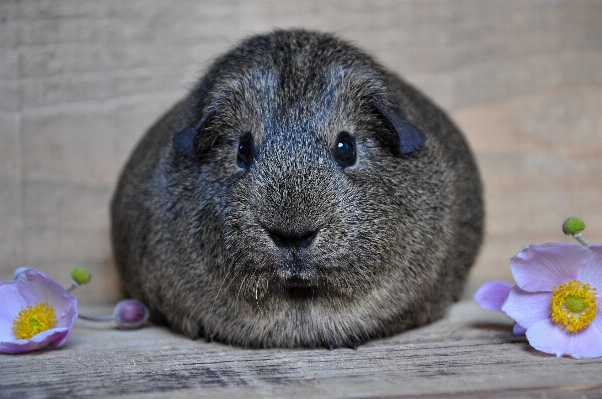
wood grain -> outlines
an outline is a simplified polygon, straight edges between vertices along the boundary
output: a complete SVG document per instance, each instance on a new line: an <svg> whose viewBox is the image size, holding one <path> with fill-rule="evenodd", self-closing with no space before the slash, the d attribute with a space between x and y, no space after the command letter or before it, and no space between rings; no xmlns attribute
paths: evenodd
<svg viewBox="0 0 602 399"><path fill-rule="evenodd" d="M602 397L602 363L598 360L578 360L545 355L530 348L524 337L513 336L511 324L503 316L483 311L471 302L463 302L454 306L445 319L428 326L389 338L374 341L359 347L357 351L346 349L251 350L232 347L214 342L192 341L155 326L133 331L120 331L79 321L67 345L59 350L50 349L23 355L0 355L0 398L72 397L77 398L97 397L212 398L244 397L249 398L340 398L344 397L377 398L489 397L494 398L591 398ZM100 312L111 309L92 308L87 311Z"/></svg>

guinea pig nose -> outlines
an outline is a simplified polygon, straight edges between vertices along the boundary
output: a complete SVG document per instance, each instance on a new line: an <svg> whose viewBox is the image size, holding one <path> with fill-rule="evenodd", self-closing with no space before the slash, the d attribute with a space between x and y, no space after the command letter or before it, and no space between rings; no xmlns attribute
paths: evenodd
<svg viewBox="0 0 602 399"><path fill-rule="evenodd" d="M303 248L308 247L312 243L318 232L318 230L301 233L293 233L285 232L278 230L270 229L266 231L270 237L273 241L278 247L292 247Z"/></svg>

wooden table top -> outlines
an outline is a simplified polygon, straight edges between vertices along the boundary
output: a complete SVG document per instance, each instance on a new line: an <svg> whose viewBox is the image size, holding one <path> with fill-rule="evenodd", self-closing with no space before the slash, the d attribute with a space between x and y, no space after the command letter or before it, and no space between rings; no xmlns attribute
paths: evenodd
<svg viewBox="0 0 602 399"><path fill-rule="evenodd" d="M512 323L502 315L484 311L470 301L462 301L452 307L445 318L433 324L388 338L367 343L357 349L271 349L267 350L245 349L213 342L193 341L156 325L133 331L120 331L107 324L96 324L78 320L67 345L59 349L48 349L20 355L0 355L0 398L75 397L129 397L177 398L194 397L229 398L233 397L256 398L425 398L442 397L465 398L586 398L602 397L602 359L586 359L558 358L538 352L531 348L524 337L512 335ZM111 309L91 308L86 313L101 313Z"/></svg>

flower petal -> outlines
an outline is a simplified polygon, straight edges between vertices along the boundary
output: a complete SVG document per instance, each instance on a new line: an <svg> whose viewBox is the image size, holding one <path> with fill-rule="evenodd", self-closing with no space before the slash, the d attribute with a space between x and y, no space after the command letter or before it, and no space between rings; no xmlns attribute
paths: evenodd
<svg viewBox="0 0 602 399"><path fill-rule="evenodd" d="M57 328L66 328L67 330L66 334L59 340L50 341L50 345L55 347L62 346L67 340L73 327L74 323L78 316L77 305L77 298L72 296L72 306L64 313L63 317L57 319Z"/></svg>
<svg viewBox="0 0 602 399"><path fill-rule="evenodd" d="M581 282L589 284L597 290L598 296L602 295L602 245L593 245L586 247L588 254L587 260L579 275L579 279Z"/></svg>
<svg viewBox="0 0 602 399"><path fill-rule="evenodd" d="M12 329L14 319L18 314L22 308L27 307L28 303L21 295L18 289L17 282L13 281L7 281L3 282L0 282L0 304L3 304L0 307L0 341L6 326L10 324L9 331Z"/></svg>
<svg viewBox="0 0 602 399"><path fill-rule="evenodd" d="M547 353L554 354L559 357L563 355L569 355L575 358L593 358L602 356L602 333L599 328L594 322L583 330L575 333L567 330L554 323L550 318L536 323L527 329L526 336L531 346L540 351Z"/></svg>
<svg viewBox="0 0 602 399"><path fill-rule="evenodd" d="M521 335L525 335L526 331L527 330L518 324L515 324L513 328L513 334L518 336Z"/></svg>
<svg viewBox="0 0 602 399"><path fill-rule="evenodd" d="M53 347L59 347L65 344L67 341L69 337L71 330L71 328L61 328L61 330L64 330L62 334L59 334L55 336L52 340L48 342L49 345Z"/></svg>
<svg viewBox="0 0 602 399"><path fill-rule="evenodd" d="M32 306L35 302L46 303L54 309L57 319L62 319L72 306L76 306L75 297L70 295L55 281L35 269L27 269L18 276L17 281L20 293Z"/></svg>
<svg viewBox="0 0 602 399"><path fill-rule="evenodd" d="M522 327L527 329L533 324L539 321L550 318L550 303L551 293L534 293L525 291L514 285L502 307L502 311Z"/></svg>
<svg viewBox="0 0 602 399"><path fill-rule="evenodd" d="M0 341L0 352L14 354L23 353L35 350L45 346L52 342L60 340L69 333L69 330L64 328L55 328L40 333L28 340L22 340Z"/></svg>
<svg viewBox="0 0 602 399"><path fill-rule="evenodd" d="M482 309L493 311L501 311L502 305L509 295L512 285L502 281L488 281L481 286L474 296L475 301Z"/></svg>
<svg viewBox="0 0 602 399"><path fill-rule="evenodd" d="M580 269L587 263L588 257L588 250L584 247L575 244L563 243L549 243L541 245L531 245L522 249L516 256L511 259L510 264L513 276L520 288L526 291L532 292L551 291L553 287L570 280L574 279L578 279Z"/></svg>
<svg viewBox="0 0 602 399"><path fill-rule="evenodd" d="M592 324L594 324L597 328L598 330L602 332L602 306L601 308L599 303L598 311L596 317L593 321Z"/></svg>

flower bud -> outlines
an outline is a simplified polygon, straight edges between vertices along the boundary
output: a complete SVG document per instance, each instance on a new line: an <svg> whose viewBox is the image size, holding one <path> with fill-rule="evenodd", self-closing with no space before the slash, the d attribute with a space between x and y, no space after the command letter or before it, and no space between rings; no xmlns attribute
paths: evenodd
<svg viewBox="0 0 602 399"><path fill-rule="evenodd" d="M114 315L119 329L135 329L140 327L149 319L149 311L143 304L136 300L132 299L126 299L119 302L114 309Z"/></svg>
<svg viewBox="0 0 602 399"><path fill-rule="evenodd" d="M584 221L580 218L576 217L571 217L567 219L566 220L563 225L563 232L567 235L571 235L573 236L581 232L585 229L585 225Z"/></svg>
<svg viewBox="0 0 602 399"><path fill-rule="evenodd" d="M71 270L71 276L74 282L79 285L84 285L88 283L90 281L91 277L90 273L84 268L82 267L77 267Z"/></svg>

